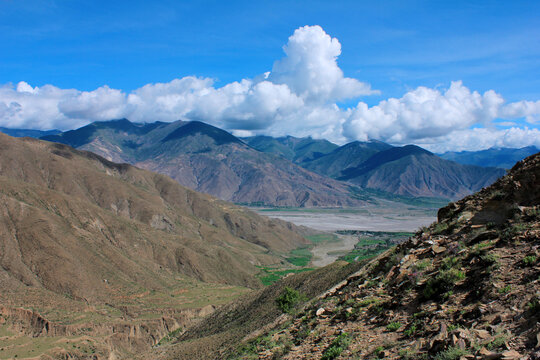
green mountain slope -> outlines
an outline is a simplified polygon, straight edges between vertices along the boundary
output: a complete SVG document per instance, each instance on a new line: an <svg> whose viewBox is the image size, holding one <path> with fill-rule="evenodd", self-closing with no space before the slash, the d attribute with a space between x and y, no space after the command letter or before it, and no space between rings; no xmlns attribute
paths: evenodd
<svg viewBox="0 0 540 360"><path fill-rule="evenodd" d="M311 161L327 154L338 148L338 146L324 139L300 138L290 136L275 138L268 136L255 136L241 139L254 148L262 152L280 155L294 162L299 164Z"/></svg>

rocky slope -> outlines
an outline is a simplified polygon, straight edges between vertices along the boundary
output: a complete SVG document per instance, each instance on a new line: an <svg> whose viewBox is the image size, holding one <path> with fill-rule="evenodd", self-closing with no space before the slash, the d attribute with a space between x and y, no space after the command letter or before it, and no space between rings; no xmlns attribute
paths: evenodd
<svg viewBox="0 0 540 360"><path fill-rule="evenodd" d="M379 256L340 283L307 303L295 301L290 290L288 300L292 310L276 319L272 326L244 338L244 344L228 354L230 359L345 359L433 359L437 360L494 359L540 359L540 154L536 154L515 165L510 173L482 191L440 209L437 222L421 230L406 242ZM296 286L300 293L306 290Z"/></svg>
<svg viewBox="0 0 540 360"><path fill-rule="evenodd" d="M96 122L82 128L53 136L47 136L42 139L68 144L74 147L94 152L112 161L127 162L146 169L168 175L183 185L199 191L216 196L222 199L239 203L302 207L323 206L345 206L360 205L360 201L351 195L351 186L311 172L278 155L263 153L247 145L243 141L220 129L197 121L187 122L137 124L124 120Z"/></svg>

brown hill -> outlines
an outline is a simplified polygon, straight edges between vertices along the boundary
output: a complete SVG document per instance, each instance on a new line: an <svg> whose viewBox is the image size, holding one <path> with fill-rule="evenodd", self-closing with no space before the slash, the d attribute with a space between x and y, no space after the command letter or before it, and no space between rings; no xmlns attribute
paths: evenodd
<svg viewBox="0 0 540 360"><path fill-rule="evenodd" d="M306 242L295 230L293 225L261 217L249 211L184 188L166 176L155 174L124 164L115 164L89 152L78 151L66 146L26 138L21 140L0 134L0 195L1 199L0 228L0 263L4 279L15 280L28 286L41 287L78 298L91 299L107 299L112 292L131 287L135 284L149 288L160 287L162 274L183 274L199 280L255 287L260 285L254 274L258 271L255 265L274 263L281 260L277 255Z"/></svg>
<svg viewBox="0 0 540 360"><path fill-rule="evenodd" d="M357 358L460 360L469 359L540 359L540 153L519 163L505 176L488 188L441 209L436 223L421 230L406 242L379 256L337 286L292 312L277 318L271 328L245 337L243 345L227 355L229 359L326 359Z"/></svg>

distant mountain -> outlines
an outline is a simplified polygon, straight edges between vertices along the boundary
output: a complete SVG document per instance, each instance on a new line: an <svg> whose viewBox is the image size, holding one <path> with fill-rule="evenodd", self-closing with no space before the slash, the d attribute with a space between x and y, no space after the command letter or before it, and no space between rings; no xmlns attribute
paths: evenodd
<svg viewBox="0 0 540 360"><path fill-rule="evenodd" d="M268 136L255 136L251 137L242 138L242 140L255 149L264 152L280 155L296 163L300 164L306 162L311 161L331 152L339 146L323 139L299 138L290 136L275 138Z"/></svg>
<svg viewBox="0 0 540 360"><path fill-rule="evenodd" d="M0 127L0 132L15 137L28 137L39 138L43 136L51 135L55 135L60 133L63 131L57 130L45 130L47 131L28 129L14 129L2 127Z"/></svg>
<svg viewBox="0 0 540 360"><path fill-rule="evenodd" d="M394 147L378 152L357 166L344 169L338 179L350 182L364 187L376 189L400 195L413 196L443 197L453 199L461 197L489 185L505 173L504 169L476 167L478 166L464 165L442 159L428 151L413 145L408 145L403 147Z"/></svg>
<svg viewBox="0 0 540 360"><path fill-rule="evenodd" d="M529 147L517 148L491 148L486 150L476 151L448 152L441 154L440 157L463 164L510 169L516 162L540 151L539 149L533 146L527 146Z"/></svg>
<svg viewBox="0 0 540 360"><path fill-rule="evenodd" d="M341 172L345 169L358 166L359 165L378 152L392 148L391 145L378 141L363 142L355 141L335 149L331 152L316 159L307 162L302 165L306 168L317 173L336 178L337 177L341 176Z"/></svg>
<svg viewBox="0 0 540 360"><path fill-rule="evenodd" d="M361 201L352 197L351 186L311 172L293 163L282 156L260 152L224 130L197 121L185 122L138 124L122 119L111 121L93 123L79 129L66 132L58 135L46 136L41 139L67 144L74 147L94 152L112 161L130 163L142 168L169 175L183 185L221 198L239 203L285 206L348 206L359 205ZM298 158L313 155L318 146L309 145L310 141L290 139L284 143L297 143L294 147L298 153ZM319 141L313 141L317 144L324 144Z"/></svg>

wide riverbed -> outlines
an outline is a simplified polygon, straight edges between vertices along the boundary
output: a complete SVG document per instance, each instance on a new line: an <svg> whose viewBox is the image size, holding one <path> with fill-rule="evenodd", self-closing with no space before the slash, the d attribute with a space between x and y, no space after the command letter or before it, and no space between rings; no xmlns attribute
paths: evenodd
<svg viewBox="0 0 540 360"><path fill-rule="evenodd" d="M338 230L357 230L380 231L396 232L400 231L415 232L419 227L428 225L436 220L436 210L419 209L405 206L400 206L395 208L381 207L370 207L350 209L276 209L254 208L259 214L288 221L298 225L306 226L321 231L334 232Z"/></svg>
<svg viewBox="0 0 540 360"><path fill-rule="evenodd" d="M306 226L316 230L333 233L339 230L355 230L397 232L414 232L423 226L427 226L436 220L436 210L419 208L398 204L390 203L385 206L369 206L352 209L295 209L253 208L259 214L288 221L298 225ZM345 235L338 235L340 241L321 243L312 248L313 257L311 265L317 267L325 266L353 249L358 240L355 236Z"/></svg>

